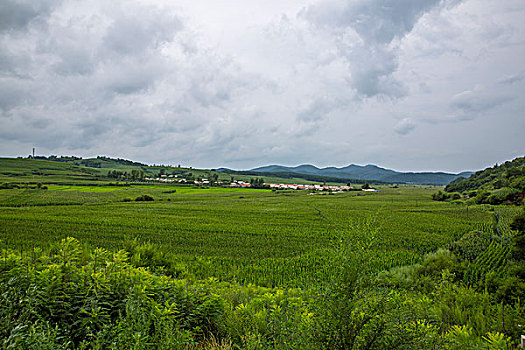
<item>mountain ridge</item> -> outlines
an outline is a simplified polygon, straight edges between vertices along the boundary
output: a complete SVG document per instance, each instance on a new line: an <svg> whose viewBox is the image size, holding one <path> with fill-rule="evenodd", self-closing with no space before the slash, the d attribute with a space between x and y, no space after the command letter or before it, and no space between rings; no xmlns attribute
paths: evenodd
<svg viewBox="0 0 525 350"><path fill-rule="evenodd" d="M383 168L374 164L360 165L352 164L342 167L328 167L320 168L310 164L304 164L292 167L273 164L255 168L248 171L255 172L268 173L291 172L295 173L312 175L334 177L345 179L357 179L395 183L401 183L427 185L446 185L459 177L468 177L473 174L470 170L458 173L436 172L401 172L390 169Z"/></svg>

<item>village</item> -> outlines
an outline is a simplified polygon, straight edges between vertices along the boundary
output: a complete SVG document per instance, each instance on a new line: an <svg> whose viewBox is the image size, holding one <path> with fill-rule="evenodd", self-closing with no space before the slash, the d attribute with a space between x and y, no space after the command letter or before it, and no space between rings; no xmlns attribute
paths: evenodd
<svg viewBox="0 0 525 350"><path fill-rule="evenodd" d="M354 187L347 185L338 186L334 185L302 184L274 183L263 183L262 186L255 186L251 183L240 180L235 180L230 182L220 181L213 181L206 178L191 180L175 175L162 175L155 178L145 178L146 181L151 181L167 183L193 184L200 186L207 186L211 185L222 186L228 186L232 188L250 188L254 187L261 188L261 187L278 190L299 190L322 191L328 191L334 193L341 193L347 191L355 191L380 192L377 189L364 187Z"/></svg>

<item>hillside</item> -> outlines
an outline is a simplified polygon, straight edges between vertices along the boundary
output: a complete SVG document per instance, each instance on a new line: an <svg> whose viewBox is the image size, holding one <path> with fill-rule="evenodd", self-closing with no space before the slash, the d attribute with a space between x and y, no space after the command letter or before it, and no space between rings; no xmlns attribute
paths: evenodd
<svg viewBox="0 0 525 350"><path fill-rule="evenodd" d="M58 157L54 156L46 157L39 156L34 158L0 158L0 182L4 183L21 184L19 183L32 184L40 183L45 184L106 184L113 182L135 181L149 177L156 177L162 174L174 174L191 180L211 175L212 171L156 165L151 166L146 164L118 158L117 159L101 156L94 158L83 159L78 157Z"/></svg>
<svg viewBox="0 0 525 350"><path fill-rule="evenodd" d="M487 190L491 190L500 189L504 187L519 189L523 191L525 188L525 157L520 157L510 161L508 161L500 165L496 165L492 167L476 172L467 178L459 178L446 186L445 190L448 192L462 192L472 190L478 190L482 189Z"/></svg>
<svg viewBox="0 0 525 350"><path fill-rule="evenodd" d="M465 172L458 174L439 172L399 172L392 170L379 167L371 164L364 166L352 164L341 168L333 167L319 168L312 165L302 165L294 167L289 167L277 165L271 165L257 168L250 170L251 172L268 173L286 173L303 174L319 176L323 176L340 179L346 181L358 179L362 181L371 181L387 183L417 184L422 185L445 185L461 176L469 176L472 172Z"/></svg>
<svg viewBox="0 0 525 350"><path fill-rule="evenodd" d="M149 165L124 159L101 156L85 159L73 156L52 156L48 157L38 156L34 158L0 158L0 184L5 187L44 184L84 185L88 184L99 185L144 181L148 178L166 177L166 180L183 179L188 183L205 179L212 181L214 185L227 184L233 181L251 182L262 177L264 182L285 183L348 183L350 180L324 176L277 172L273 173L245 172L234 171L225 169L197 169L190 167L176 167L168 165ZM349 182L361 185L367 181L357 179Z"/></svg>
<svg viewBox="0 0 525 350"><path fill-rule="evenodd" d="M445 193L440 192L434 195L434 199L441 200L468 198L468 201L478 204L521 204L525 195L525 157L521 157L508 161L500 165L496 165L477 172L467 178L461 177L452 182L445 187Z"/></svg>

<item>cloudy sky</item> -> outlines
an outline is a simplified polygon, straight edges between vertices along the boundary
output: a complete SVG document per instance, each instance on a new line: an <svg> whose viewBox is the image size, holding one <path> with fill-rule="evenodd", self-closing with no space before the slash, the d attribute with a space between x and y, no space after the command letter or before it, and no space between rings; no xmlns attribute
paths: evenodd
<svg viewBox="0 0 525 350"><path fill-rule="evenodd" d="M223 167L246 169L268 164L334 166L370 163L397 170L475 170L525 154L525 2L521 0L207 0L152 1L104 0L1 0L0 11L0 156L27 156L35 146L38 154L91 156L106 155L146 162L210 168Z"/></svg>

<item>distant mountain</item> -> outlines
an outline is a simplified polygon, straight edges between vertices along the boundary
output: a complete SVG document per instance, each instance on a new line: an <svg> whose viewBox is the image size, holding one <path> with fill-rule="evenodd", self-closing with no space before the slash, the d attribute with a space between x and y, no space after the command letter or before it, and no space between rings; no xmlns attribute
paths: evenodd
<svg viewBox="0 0 525 350"><path fill-rule="evenodd" d="M473 172L463 172L459 174L440 172L399 172L374 165L370 165L361 166L353 164L341 168L333 167L320 168L307 164L294 167L289 167L278 165L272 165L260 167L250 170L250 172L271 173L292 173L313 175L344 179L356 179L394 183L429 185L445 185L461 176L466 177L470 176Z"/></svg>

